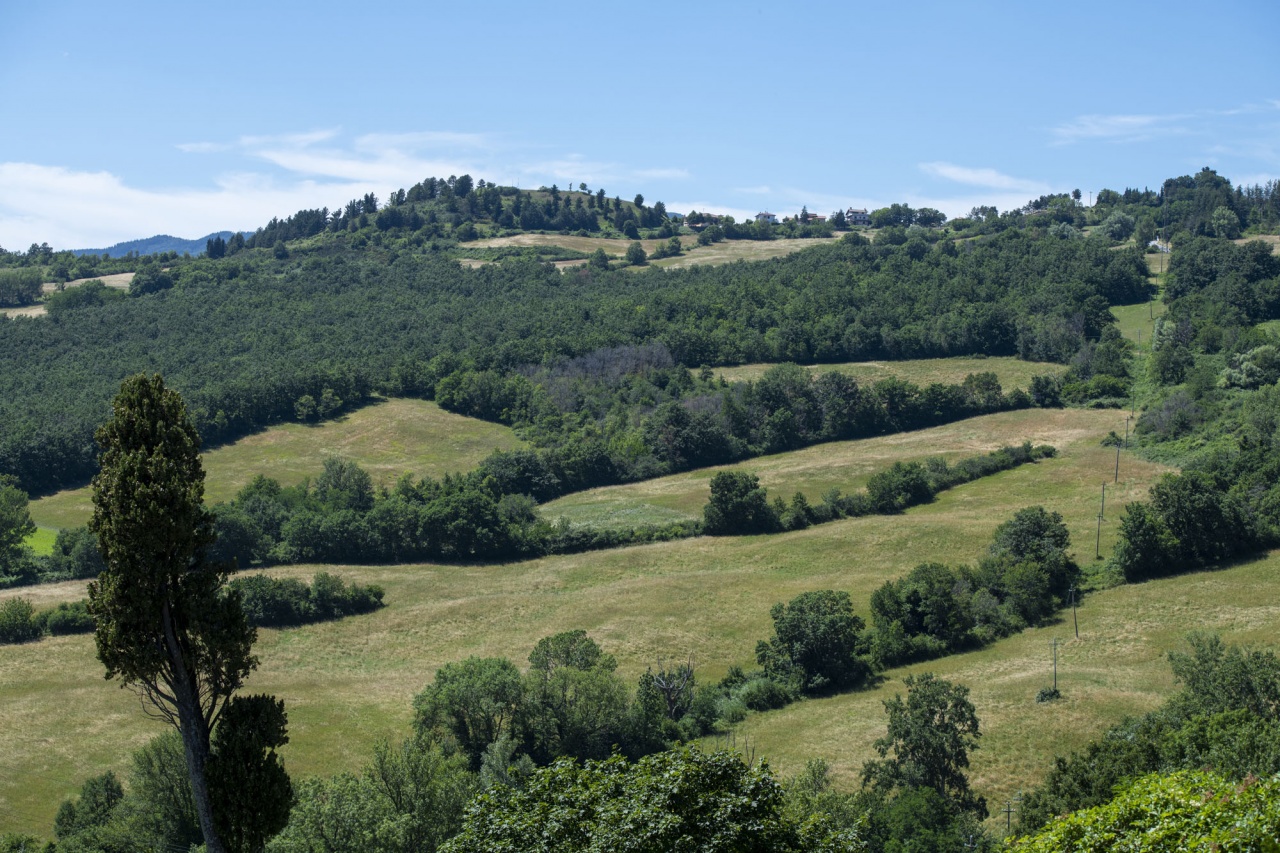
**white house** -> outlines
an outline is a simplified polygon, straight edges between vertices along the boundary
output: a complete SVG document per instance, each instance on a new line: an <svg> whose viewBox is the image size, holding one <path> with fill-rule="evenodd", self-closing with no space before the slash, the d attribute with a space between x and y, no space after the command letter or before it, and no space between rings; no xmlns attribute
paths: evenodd
<svg viewBox="0 0 1280 853"><path fill-rule="evenodd" d="M845 216L847 224L851 226L855 225L864 226L870 226L871 222L867 209L855 209L851 207L847 209Z"/></svg>

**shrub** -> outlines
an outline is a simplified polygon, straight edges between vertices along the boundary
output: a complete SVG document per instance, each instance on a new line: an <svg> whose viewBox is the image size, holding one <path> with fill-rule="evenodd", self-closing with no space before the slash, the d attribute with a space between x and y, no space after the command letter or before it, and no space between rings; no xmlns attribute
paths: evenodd
<svg viewBox="0 0 1280 853"><path fill-rule="evenodd" d="M40 630L54 636L89 633L95 631L95 624L87 609L87 601L81 600L73 603L63 602L48 610L41 611L35 615L34 620Z"/></svg>
<svg viewBox="0 0 1280 853"><path fill-rule="evenodd" d="M794 697L786 687L771 678L763 675L752 679L739 686L734 692L734 698L752 711L765 711L783 707L790 703Z"/></svg>
<svg viewBox="0 0 1280 853"><path fill-rule="evenodd" d="M12 598L0 604L0 644L29 642L39 638L41 631L34 619L34 611L30 602L24 598Z"/></svg>
<svg viewBox="0 0 1280 853"><path fill-rule="evenodd" d="M384 593L381 587L346 584L338 577L322 572L314 576L311 586L295 579L273 578L263 575L248 575L233 579L228 586L240 592L243 609L250 624L261 627L288 627L370 612L382 606Z"/></svg>

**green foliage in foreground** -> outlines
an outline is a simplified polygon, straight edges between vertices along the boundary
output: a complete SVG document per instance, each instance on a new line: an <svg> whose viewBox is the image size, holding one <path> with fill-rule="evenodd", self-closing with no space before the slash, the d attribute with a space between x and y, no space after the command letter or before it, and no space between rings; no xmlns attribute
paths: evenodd
<svg viewBox="0 0 1280 853"><path fill-rule="evenodd" d="M327 779L315 778L304 781L298 788L297 797L288 825L267 847L268 853L432 853L461 827L463 811L477 788L476 777L468 771L465 756L446 749L430 739L414 738L394 747L383 741L376 746L373 759L361 775L346 773Z"/></svg>
<svg viewBox="0 0 1280 853"><path fill-rule="evenodd" d="M1109 853L1120 850L1142 853L1161 851L1230 851L1274 853L1280 849L1280 777L1237 782L1208 771L1182 771L1166 776L1155 774L1139 779L1111 802L1058 819L1038 835L1012 841L1009 848L1016 853L1051 853L1068 850L1078 853Z"/></svg>
<svg viewBox="0 0 1280 853"><path fill-rule="evenodd" d="M469 853L482 850L497 853L665 853L688 850L703 853L831 853L866 849L854 831L836 831L820 818L799 823L784 810L784 790L763 763L747 767L737 754L724 752L708 754L693 747L652 755L629 765L621 756L580 765L566 759L535 772L519 790L499 786L479 796L468 809L462 831L443 848L451 853Z"/></svg>

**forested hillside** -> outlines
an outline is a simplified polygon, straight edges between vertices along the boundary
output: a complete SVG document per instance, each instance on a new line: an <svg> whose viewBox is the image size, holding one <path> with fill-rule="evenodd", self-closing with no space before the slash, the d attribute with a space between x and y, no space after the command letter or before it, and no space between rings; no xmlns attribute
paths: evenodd
<svg viewBox="0 0 1280 853"><path fill-rule="evenodd" d="M519 258L470 270L429 250L411 252L332 241L313 252L282 258L262 251L240 258L189 262L168 271L144 266L131 299L0 324L0 417L8 426L0 440L0 472L13 473L32 492L83 482L93 472L91 434L120 378L142 370L162 372L189 399L205 441L223 441L275 420L292 418L302 397L354 405L371 393L430 394L436 381L462 367L508 371L619 346L661 341L680 365L692 366L764 361L819 361L980 354L1066 361L1108 322L1107 305L1146 297L1146 270L1139 255L1090 241L1071 241L1013 231L962 245L915 236L900 245L870 245L856 236L770 262L640 273L582 268L567 272Z"/></svg>

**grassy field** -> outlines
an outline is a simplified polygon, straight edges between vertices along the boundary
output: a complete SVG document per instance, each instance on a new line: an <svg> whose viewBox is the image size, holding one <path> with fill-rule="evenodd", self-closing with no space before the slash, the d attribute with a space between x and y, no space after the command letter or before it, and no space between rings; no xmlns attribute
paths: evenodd
<svg viewBox="0 0 1280 853"><path fill-rule="evenodd" d="M34 533L25 540L25 544L29 547L38 555L46 555L52 553L57 535L57 530L46 527L37 527Z"/></svg>
<svg viewBox="0 0 1280 853"><path fill-rule="evenodd" d="M834 777L853 785L863 762L873 755L872 742L885 733L884 700L906 691L901 682L906 675L928 671L969 687L983 731L980 748L971 756L970 781L994 812L1045 774L1054 755L1074 751L1124 717L1156 708L1174 687L1165 655L1184 646L1185 633L1197 629L1220 632L1228 642L1274 647L1280 622L1280 588L1273 581L1280 568L1280 551L1267 557L1218 571L1188 575L1109 590L1089 596L1079 607L1079 638L1075 638L1070 612L1055 625L1030 630L980 651L890 671L885 682L873 690L800 703L779 711L749 717L737 733L785 775L799 771L807 760L820 756L831 762ZM1052 685L1051 639L1059 639L1058 683L1063 699L1044 705L1034 702L1038 689ZM989 830L1003 835L1005 821L1002 813L988 822Z"/></svg>
<svg viewBox="0 0 1280 853"><path fill-rule="evenodd" d="M853 519L777 536L704 538L503 565L350 567L332 569L346 578L385 586L389 606L376 614L286 631L264 631L255 650L263 663L247 687L284 697L289 709L291 740L284 757L294 776L358 769L379 737L402 738L409 730L411 700L441 664L471 655L506 655L522 664L538 637L582 627L619 659L622 673L631 681L657 660L693 655L703 679L719 679L729 664L752 665L755 642L770 633L768 607L808 589L848 589L861 612L874 588L925 560L959 562L977 558L997 525L1021 507L1042 503L1065 514L1080 560L1091 556L1099 484L1112 472L1113 453L1096 443L1113 425L1115 412L1024 413L1063 418L1055 427L1026 436L1014 413L899 437L901 454L880 439L861 444L872 462L858 463L854 446L844 450L850 471L905 454L913 443L936 453L963 453L1025 437L1059 444L1061 456L960 487L900 516ZM0 648L0 827L46 832L58 805L89 775L126 768L130 752L162 729L143 715L134 696L103 680L90 637L81 635ZM829 705L813 701L751 722L747 730L783 772L794 772L804 755L831 755L843 783L866 754L868 725ZM1017 734L1044 709L1031 702L989 719L981 782L984 791L1004 766L1022 768L1030 779L1047 764L1055 746ZM1110 549L1121 503L1141 496L1161 468L1126 458L1120 485L1109 491L1103 548ZM819 457L806 451L765 461L779 465L775 483L801 482L820 468ZM83 582L0 592L31 597L38 608L84 596ZM1081 708L1082 720L1062 723L1093 732L1134 702ZM772 719L815 713L811 727L777 728ZM888 689L827 702L870 702L877 713ZM1134 690L1122 671L1099 667L1116 690ZM1154 702L1163 676L1153 675L1137 706ZM277 576L309 577L317 567L273 569ZM1090 598L1081 617L1112 595L1134 593L1124 589ZM780 473L787 464L797 466L790 482ZM1003 644L988 654L996 668ZM1237 590L1240 600L1260 601ZM833 460L836 447L821 449Z"/></svg>
<svg viewBox="0 0 1280 853"><path fill-rule="evenodd" d="M1108 485L1108 504L1140 498L1148 483L1164 469L1122 453L1120 483L1113 483L1115 452L1097 443L1109 430L1123 431L1123 416L1112 410L1038 409L983 416L935 428L863 440L823 444L793 452L762 457L722 467L701 469L639 483L599 488L563 497L540 507L544 516L552 521L563 517L572 524L610 527L700 518L709 496L709 481L718 470L741 470L757 475L772 497L788 499L799 490L814 504L830 489L837 488L847 494L863 488L870 476L891 466L896 461L913 461L939 455L952 462L1026 440L1057 446L1063 457L1031 467L1057 473L1044 481L1043 504L1070 497L1071 505L1055 507L1066 517L1078 552L1096 540L1096 517L1104 480ZM963 487L982 496L987 491L982 482ZM1109 527L1104 530L1104 545L1115 532ZM1059 485L1058 477L1072 477ZM1038 502L1029 494L1028 503Z"/></svg>
<svg viewBox="0 0 1280 853"><path fill-rule="evenodd" d="M1143 351L1149 351L1155 319L1164 315L1168 307L1157 298L1149 302L1125 306L1113 306L1110 311L1116 319L1118 328L1124 338L1133 342Z"/></svg>
<svg viewBox="0 0 1280 853"><path fill-rule="evenodd" d="M740 260L763 260L787 255L826 242L820 239L781 239L769 241L734 240L698 247L695 235L679 235L685 250L682 256L654 261L651 265L662 267L679 267L697 264L725 264ZM582 237L560 234L525 234L479 240L466 244L468 248L491 248L511 246L555 246L590 253L600 248L613 259L621 259L632 240L595 237ZM650 254L660 246L666 245L667 239L640 240L646 252ZM586 261L565 261L556 264L563 267L582 265ZM471 259L463 262L471 266L481 265L487 262Z"/></svg>
<svg viewBox="0 0 1280 853"><path fill-rule="evenodd" d="M25 316L30 317L41 316L47 313L46 307L43 303L19 308L12 308L0 309L0 316L6 316L14 317ZM95 277L107 286L119 289L127 289L135 274L130 272ZM95 279L87 278L74 280L66 283L64 287L75 287ZM42 287L42 293L52 293L57 289L57 285L53 283L44 283Z"/></svg>
<svg viewBox="0 0 1280 853"><path fill-rule="evenodd" d="M423 476L470 470L495 449L508 450L524 445L508 427L448 413L433 403L419 400L396 399L380 401L319 425L282 424L204 454L203 460L207 476L206 500L211 503L229 500L260 472L290 486L320 475L325 459L333 457L355 461L369 472L376 485L390 485L405 471ZM84 525L93 511L89 488L65 491L31 502L31 514L37 524L55 528Z"/></svg>
<svg viewBox="0 0 1280 853"><path fill-rule="evenodd" d="M1011 357L976 358L972 357L949 358L896 361L806 365L805 369L816 374L835 371L855 377L861 383L872 383L889 378L898 378L924 387L932 383L961 384L967 375L985 372L996 372L1003 389L1028 388L1032 377L1047 374L1060 375L1066 368L1059 364L1026 361ZM729 381L758 380L773 364L751 364L716 369L716 373Z"/></svg>

